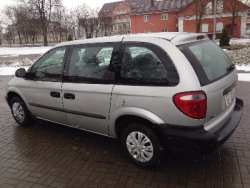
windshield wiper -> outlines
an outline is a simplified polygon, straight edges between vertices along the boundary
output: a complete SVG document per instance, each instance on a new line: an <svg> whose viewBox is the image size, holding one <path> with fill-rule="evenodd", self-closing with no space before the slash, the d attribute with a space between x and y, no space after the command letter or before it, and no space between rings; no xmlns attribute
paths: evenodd
<svg viewBox="0 0 250 188"><path fill-rule="evenodd" d="M235 64L230 65L232 66L227 67L227 71L229 71L235 69Z"/></svg>

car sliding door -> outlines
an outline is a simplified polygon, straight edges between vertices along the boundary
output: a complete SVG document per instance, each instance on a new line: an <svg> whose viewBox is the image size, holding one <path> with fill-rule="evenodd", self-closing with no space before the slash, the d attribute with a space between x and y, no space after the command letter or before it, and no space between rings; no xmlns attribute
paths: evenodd
<svg viewBox="0 0 250 188"><path fill-rule="evenodd" d="M89 44L72 46L67 60L66 71L64 77L64 82L62 87L63 95L63 102L67 118L71 126L90 131L106 135L108 134L109 114L111 99L111 94L114 84L114 72L110 71L109 66L113 56L119 48L119 43L105 43L103 44Z"/></svg>

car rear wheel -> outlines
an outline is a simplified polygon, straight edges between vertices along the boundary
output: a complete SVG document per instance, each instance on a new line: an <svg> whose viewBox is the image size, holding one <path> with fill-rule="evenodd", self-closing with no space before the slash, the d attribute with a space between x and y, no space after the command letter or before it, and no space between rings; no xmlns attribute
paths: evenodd
<svg viewBox="0 0 250 188"><path fill-rule="evenodd" d="M161 145L160 141L157 137L155 133L147 127L143 125L139 124L131 124L131 125L124 129L124 130L121 137L122 145L126 153L131 160L136 164L142 167L150 168L153 167L157 166L160 162L161 156L162 156L163 148Z"/></svg>
<svg viewBox="0 0 250 188"><path fill-rule="evenodd" d="M24 102L18 97L14 97L11 101L10 105L11 107L12 114L15 120L19 125L24 126L29 125L31 121L30 115L26 106Z"/></svg>

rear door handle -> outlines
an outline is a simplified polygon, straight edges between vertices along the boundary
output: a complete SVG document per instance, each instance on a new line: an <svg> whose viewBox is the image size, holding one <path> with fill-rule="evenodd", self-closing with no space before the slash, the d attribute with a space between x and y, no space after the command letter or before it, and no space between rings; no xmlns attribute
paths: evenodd
<svg viewBox="0 0 250 188"><path fill-rule="evenodd" d="M74 100L75 99L75 95L71 93L64 93L64 97L65 99L69 99Z"/></svg>
<svg viewBox="0 0 250 188"><path fill-rule="evenodd" d="M50 95L51 97L60 98L60 94L61 93L57 92L52 91L51 93L50 91Z"/></svg>

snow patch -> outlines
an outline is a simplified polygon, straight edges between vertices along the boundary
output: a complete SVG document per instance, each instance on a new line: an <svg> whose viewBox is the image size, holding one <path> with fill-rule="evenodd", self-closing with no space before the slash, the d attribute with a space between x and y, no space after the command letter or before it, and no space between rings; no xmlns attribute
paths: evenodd
<svg viewBox="0 0 250 188"><path fill-rule="evenodd" d="M236 69L239 71L243 71L247 72L250 71L250 65L236 65Z"/></svg>
<svg viewBox="0 0 250 188"><path fill-rule="evenodd" d="M14 48L16 47L11 48L7 47L0 48L0 56L8 57L9 56L27 55L36 54L43 54L47 51L53 47L50 46L46 46L48 47L20 47Z"/></svg>
<svg viewBox="0 0 250 188"><path fill-rule="evenodd" d="M250 82L250 74L243 73L239 73L238 75L238 79L239 81Z"/></svg>
<svg viewBox="0 0 250 188"><path fill-rule="evenodd" d="M0 75L15 75L15 73L18 68L16 67L0 67ZM30 67L22 67L25 68L26 70Z"/></svg>

